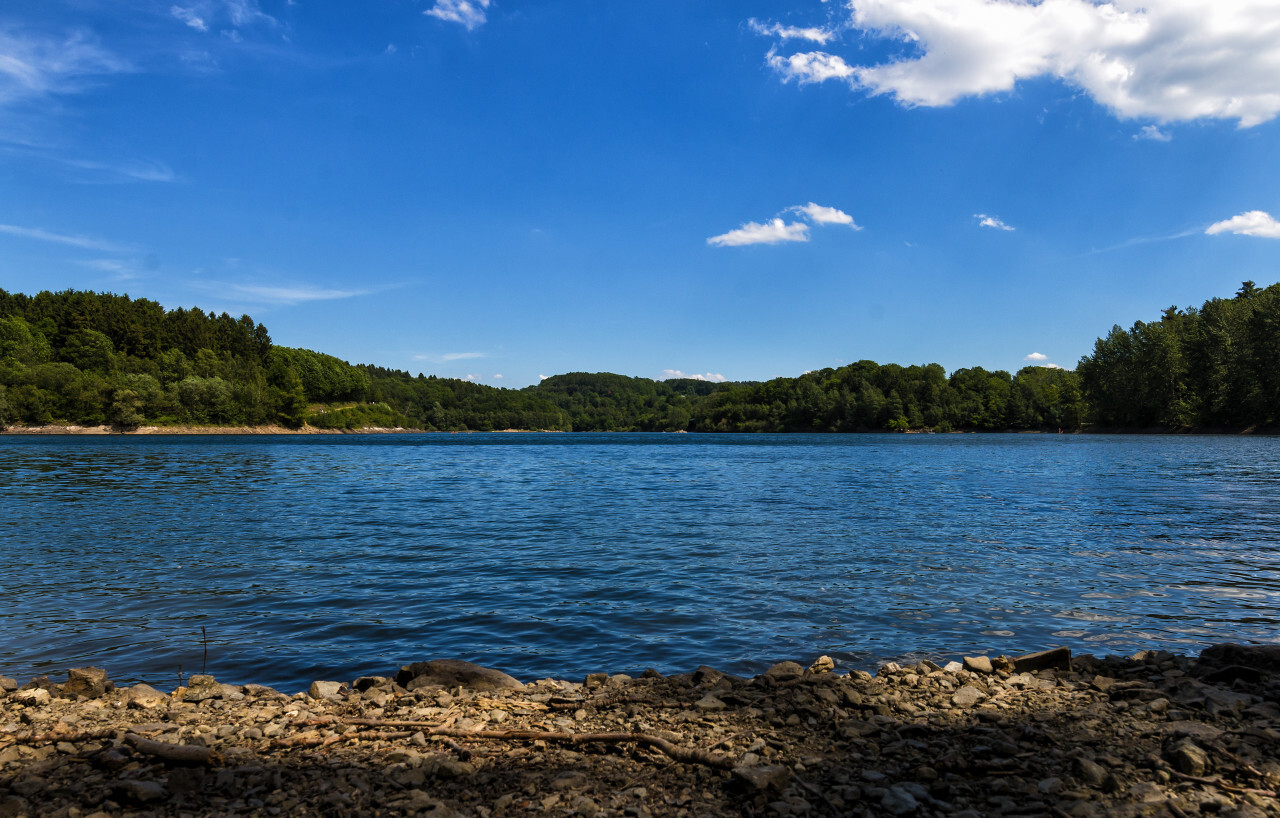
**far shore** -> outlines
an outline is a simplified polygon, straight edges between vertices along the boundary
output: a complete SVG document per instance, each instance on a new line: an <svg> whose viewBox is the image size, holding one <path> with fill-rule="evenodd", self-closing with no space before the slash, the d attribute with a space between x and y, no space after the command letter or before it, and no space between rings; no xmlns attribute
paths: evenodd
<svg viewBox="0 0 1280 818"><path fill-rule="evenodd" d="M324 429L307 425L300 428L291 428L280 425L244 426L192 425L188 424L167 426L144 425L128 430L106 425L47 424L40 426L19 425L0 428L0 435L269 435L375 435L398 434L474 434L479 433L528 434L565 434L560 430L536 430L511 428L486 432L479 430L439 431L400 427L364 427L356 429ZM949 435L994 434L1042 435L1115 435L1236 436L1267 437L1280 435L1280 427L1253 427L1240 429L1198 428L1110 428L1088 427L1058 430L1005 430L989 431L957 430L935 433ZM696 434L751 436L754 432L701 432ZM814 435L835 434L826 432L799 431L775 433L791 435ZM936 434L930 430L912 430L900 433L911 435ZM670 434L685 434L684 429ZM858 432L841 434L863 434ZM589 434L602 432L582 432Z"/></svg>

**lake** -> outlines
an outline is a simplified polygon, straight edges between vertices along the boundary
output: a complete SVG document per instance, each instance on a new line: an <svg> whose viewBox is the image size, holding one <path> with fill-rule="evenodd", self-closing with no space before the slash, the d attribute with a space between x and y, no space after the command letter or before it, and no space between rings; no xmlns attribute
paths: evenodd
<svg viewBox="0 0 1280 818"><path fill-rule="evenodd" d="M0 436L0 674L20 679L88 664L103 665L118 682L144 681L167 688L206 666L221 682L262 682L292 693L313 681L390 673L407 661L456 657L503 669L521 679L579 677L588 672L689 671L702 664L749 675L783 659L836 658L839 667L871 669L886 660L1023 652L1058 645L1101 655L1159 648L1191 653L1218 641L1280 642L1280 441L1275 438L1052 435L884 435L439 434L344 436Z"/></svg>

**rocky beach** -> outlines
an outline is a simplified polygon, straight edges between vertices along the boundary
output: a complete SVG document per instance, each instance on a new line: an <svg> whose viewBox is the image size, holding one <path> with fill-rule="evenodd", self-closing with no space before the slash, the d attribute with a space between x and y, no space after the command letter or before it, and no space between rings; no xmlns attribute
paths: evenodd
<svg viewBox="0 0 1280 818"><path fill-rule="evenodd" d="M857 815L1280 816L1280 648L1220 645L1193 657L1146 651L1127 657L1072 656L1065 648L1022 656L883 666L876 672L839 672L825 656L807 666L786 661L749 680L702 667L688 674L592 675L577 681L544 679L526 684L495 670L456 661L416 662L384 677L318 682L292 695L255 685L229 685L199 674L169 693L144 685L117 688L100 668L74 668L65 681L0 679L0 816L404 815L448 816L822 816Z"/></svg>

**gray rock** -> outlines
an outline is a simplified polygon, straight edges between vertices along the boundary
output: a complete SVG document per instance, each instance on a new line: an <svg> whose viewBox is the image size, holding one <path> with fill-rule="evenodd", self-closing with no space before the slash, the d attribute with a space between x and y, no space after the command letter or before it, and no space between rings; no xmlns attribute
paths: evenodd
<svg viewBox="0 0 1280 818"><path fill-rule="evenodd" d="M1229 643L1211 646L1202 651L1197 664L1199 668L1222 668L1230 666L1241 666L1269 672L1280 672L1280 645L1245 645Z"/></svg>
<svg viewBox="0 0 1280 818"><path fill-rule="evenodd" d="M964 669L964 665L960 662L952 661L944 665L942 669L948 673L954 674Z"/></svg>
<svg viewBox="0 0 1280 818"><path fill-rule="evenodd" d="M373 688L388 687L393 683L393 680L387 677L375 676L363 676L354 680L351 687L358 692L363 693Z"/></svg>
<svg viewBox="0 0 1280 818"><path fill-rule="evenodd" d="M308 690L308 694L311 698L319 700L327 700L340 698L340 694L348 688L345 683L333 681L314 681Z"/></svg>
<svg viewBox="0 0 1280 818"><path fill-rule="evenodd" d="M0 691L9 692L17 690L19 686L16 680L10 677L0 676Z"/></svg>
<svg viewBox="0 0 1280 818"><path fill-rule="evenodd" d="M986 694L977 688L971 685L965 685L952 696L951 700L953 705L957 707L971 707L986 698Z"/></svg>
<svg viewBox="0 0 1280 818"><path fill-rule="evenodd" d="M1101 787L1108 776L1107 770L1092 760L1082 757L1078 757L1073 760L1072 766L1074 775L1087 785L1093 787Z"/></svg>
<svg viewBox="0 0 1280 818"><path fill-rule="evenodd" d="M917 811L920 805L915 796L902 786L891 786L881 800L881 807L892 815L908 815Z"/></svg>
<svg viewBox="0 0 1280 818"><path fill-rule="evenodd" d="M523 684L514 678L500 671L457 660L436 660L403 666L396 677L396 683L410 690L428 686L451 687L459 686L478 691L485 691L524 688Z"/></svg>
<svg viewBox="0 0 1280 818"><path fill-rule="evenodd" d="M157 782L125 779L116 783L113 788L116 796L126 801L143 804L147 804L162 801L168 798L169 793L165 787Z"/></svg>
<svg viewBox="0 0 1280 818"><path fill-rule="evenodd" d="M553 790L572 790L581 789L585 787L587 783L587 776L581 771L572 770L560 773L553 779L550 785Z"/></svg>
<svg viewBox="0 0 1280 818"><path fill-rule="evenodd" d="M772 666L762 675L768 680L775 683L779 683L791 681L797 679L803 676L804 668L797 663L789 661L783 661Z"/></svg>
<svg viewBox="0 0 1280 818"><path fill-rule="evenodd" d="M989 674L994 672L990 658L985 656L977 657L963 657L963 668L971 672Z"/></svg>
<svg viewBox="0 0 1280 818"><path fill-rule="evenodd" d="M694 706L700 710L709 711L720 711L726 709L725 703L714 695L708 694L696 702Z"/></svg>
<svg viewBox="0 0 1280 818"><path fill-rule="evenodd" d="M107 693L108 685L107 673L104 669L95 667L85 667L83 668L74 668L68 671L68 681L63 685L62 692L65 697L72 698L78 696L83 696L87 698L99 698Z"/></svg>
<svg viewBox="0 0 1280 818"><path fill-rule="evenodd" d="M1033 672L1046 669L1058 669L1070 671L1072 669L1070 648L1065 647L1058 647L1049 650L1022 655L1013 659L1014 669L1018 672Z"/></svg>
<svg viewBox="0 0 1280 818"><path fill-rule="evenodd" d="M1209 765L1209 758L1207 752L1187 739L1176 744L1166 752L1166 757L1173 768L1187 775L1203 776Z"/></svg>
<svg viewBox="0 0 1280 818"><path fill-rule="evenodd" d="M136 709L152 709L160 707L169 702L169 697L165 694L146 684L138 684L124 690L121 697L128 707Z"/></svg>
<svg viewBox="0 0 1280 818"><path fill-rule="evenodd" d="M11 694L12 700L19 704L31 706L39 706L49 704L51 697L49 691L43 688L36 687L31 689L19 690Z"/></svg>
<svg viewBox="0 0 1280 818"><path fill-rule="evenodd" d="M733 768L732 773L733 778L745 785L747 789L755 793L761 793L780 792L790 780L791 772L787 767L779 765L756 765L752 766L738 766Z"/></svg>
<svg viewBox="0 0 1280 818"><path fill-rule="evenodd" d="M223 686L211 676L198 674L191 677L183 697L183 702L196 703L212 699L221 699L223 695Z"/></svg>
<svg viewBox="0 0 1280 818"><path fill-rule="evenodd" d="M823 655L813 662L806 672L813 674L829 673L834 670L835 664L831 657Z"/></svg>

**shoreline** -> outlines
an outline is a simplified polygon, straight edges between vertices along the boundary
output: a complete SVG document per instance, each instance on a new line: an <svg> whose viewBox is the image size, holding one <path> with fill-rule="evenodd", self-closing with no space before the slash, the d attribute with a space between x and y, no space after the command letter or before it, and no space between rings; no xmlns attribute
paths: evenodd
<svg viewBox="0 0 1280 818"><path fill-rule="evenodd" d="M703 667L685 674L587 675L582 681L542 680L524 683L496 670L454 661L416 663L351 682L319 681L292 696L256 685L227 685L201 674L169 693L141 685L115 690L104 670L76 668L62 684L41 678L22 686L0 677L0 815L108 816L113 815L416 815L494 818L539 812L557 816L649 816L998 815L1107 816L1280 815L1280 647L1219 645L1195 658L1148 650L1126 657L1073 656L1064 648L1018 657L973 657L941 666L930 661L841 674L825 656L808 667L785 661L748 680Z"/></svg>
<svg viewBox="0 0 1280 818"><path fill-rule="evenodd" d="M561 430L532 430L511 428L486 432L475 430L447 431L431 431L412 428L365 427L357 429L326 429L310 426L294 429L278 425L248 426L185 425L165 426L144 425L128 431L105 425L85 426L70 424L49 424L44 426L11 426L0 429L0 436L108 436L265 435L305 436L310 435L479 434L688 434L716 436L729 435L749 436L762 433L748 432L592 432L565 432ZM791 436L827 435L831 434L980 435L1013 434L1017 435L1076 436L1088 435L1109 436L1162 436L1185 437L1210 436L1239 437L1280 437L1280 428L1251 427L1237 430L1225 429L1100 428L1088 427L1058 432L1047 430L1021 430L928 432L923 430L892 432L885 430L866 432L785 432L767 433Z"/></svg>

